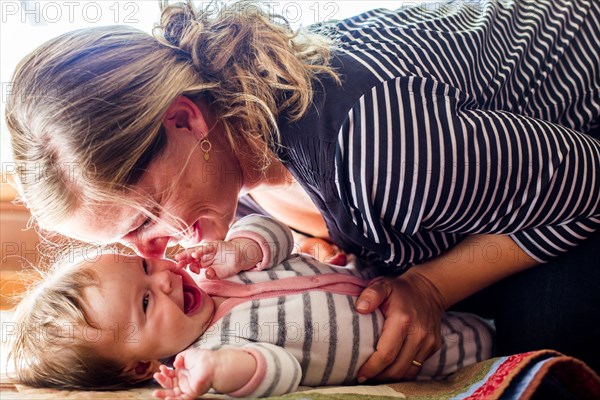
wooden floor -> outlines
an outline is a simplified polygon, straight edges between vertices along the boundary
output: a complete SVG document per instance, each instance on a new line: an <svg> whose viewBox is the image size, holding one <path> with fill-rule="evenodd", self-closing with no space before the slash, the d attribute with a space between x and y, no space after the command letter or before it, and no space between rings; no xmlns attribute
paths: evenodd
<svg viewBox="0 0 600 400"><path fill-rule="evenodd" d="M13 308L16 304L18 302L19 296L25 289L25 285L23 279L23 275L22 271L10 270L0 270L0 310L7 311Z"/></svg>
<svg viewBox="0 0 600 400"><path fill-rule="evenodd" d="M10 381L8 377L14 370L8 362L8 344L13 327L12 316L12 311L2 310L0 313L1 341L0 346L0 398L3 400L10 394L15 394L17 391L16 386Z"/></svg>
<svg viewBox="0 0 600 400"><path fill-rule="evenodd" d="M3 175L0 185L0 310L6 310L12 307L11 298L23 290L23 285L20 272L29 269L31 265L39 265L41 258L38 251L39 236L35 229L29 226L31 216L27 209L21 204L15 203L16 192L10 184L6 183L6 179Z"/></svg>

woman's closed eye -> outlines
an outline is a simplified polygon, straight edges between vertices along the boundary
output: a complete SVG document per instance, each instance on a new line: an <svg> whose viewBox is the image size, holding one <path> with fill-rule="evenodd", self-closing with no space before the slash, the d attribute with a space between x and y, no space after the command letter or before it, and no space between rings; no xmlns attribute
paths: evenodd
<svg viewBox="0 0 600 400"><path fill-rule="evenodd" d="M153 218L147 217L144 221L136 230L136 231L140 232L145 229L149 227L155 222Z"/></svg>
<svg viewBox="0 0 600 400"><path fill-rule="evenodd" d="M154 222L153 218L148 217L139 225L138 225L134 228L128 231L128 233L123 236L124 243L128 242L126 238L133 236L131 235L138 236L142 233L142 232L150 227L151 227Z"/></svg>

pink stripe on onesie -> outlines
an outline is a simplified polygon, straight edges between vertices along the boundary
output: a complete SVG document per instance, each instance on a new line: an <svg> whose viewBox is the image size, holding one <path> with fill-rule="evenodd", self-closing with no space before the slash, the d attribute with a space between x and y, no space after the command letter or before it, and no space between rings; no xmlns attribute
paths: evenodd
<svg viewBox="0 0 600 400"><path fill-rule="evenodd" d="M227 298L217 309L210 326L214 325L218 320L231 311L235 306L252 300L276 297L316 290L354 296L358 296L364 288L368 285L369 281L355 276L340 274L322 274L324 275L291 277L278 280L249 284L245 284L221 280L203 280L197 283L209 296L218 296Z"/></svg>

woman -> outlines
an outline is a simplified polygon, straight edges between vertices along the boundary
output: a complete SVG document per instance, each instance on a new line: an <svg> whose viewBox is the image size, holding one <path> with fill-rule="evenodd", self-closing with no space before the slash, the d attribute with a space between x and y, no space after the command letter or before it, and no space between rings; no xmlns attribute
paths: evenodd
<svg viewBox="0 0 600 400"><path fill-rule="evenodd" d="M219 15L197 14L189 7L166 7L154 38L129 28L97 28L68 33L43 45L19 64L6 110L22 197L41 227L84 241L127 243L145 257L164 257L166 247L178 243L188 248L204 240L222 239L234 219L239 195L249 193L254 203L297 230L326 239L380 267L383 273L400 276L375 280L355 304L362 313L381 307L387 319L376 351L359 372L360 380L411 378L440 342L440 314L450 306L473 309L473 305L458 303L476 293L482 314L496 319L499 351L506 354L550 346L595 364L600 358L586 345L600 334L591 316L600 303L595 284L599 268L592 268L600 238L594 233L600 223L600 142L588 134L598 127L600 110L599 34L600 7L599 2L511 2L457 3L431 9L377 10L319 27L337 42L337 48L320 35L293 35L252 6ZM482 289L515 274L486 291ZM528 269L544 261L546 266Z"/></svg>

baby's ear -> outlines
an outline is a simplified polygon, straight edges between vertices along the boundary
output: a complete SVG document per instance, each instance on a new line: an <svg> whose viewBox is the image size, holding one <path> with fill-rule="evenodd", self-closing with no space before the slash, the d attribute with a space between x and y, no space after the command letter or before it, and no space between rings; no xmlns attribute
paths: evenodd
<svg viewBox="0 0 600 400"><path fill-rule="evenodd" d="M159 371L160 362L157 359L156 361L138 362L132 364L128 366L124 369L124 373L132 383L136 383L151 379L154 373Z"/></svg>

